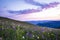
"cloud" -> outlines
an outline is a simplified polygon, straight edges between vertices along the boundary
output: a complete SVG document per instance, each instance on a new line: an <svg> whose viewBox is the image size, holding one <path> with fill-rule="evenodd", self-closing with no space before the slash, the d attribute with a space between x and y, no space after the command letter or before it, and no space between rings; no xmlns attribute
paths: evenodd
<svg viewBox="0 0 60 40"><path fill-rule="evenodd" d="M29 4L24 2L24 0L0 0L0 7L6 7L7 10L11 10L16 11L27 9L34 9L38 8L38 6L32 5Z"/></svg>
<svg viewBox="0 0 60 40"><path fill-rule="evenodd" d="M14 14L23 14L32 13L39 12L43 10L42 8L38 8L36 9L27 9L16 11L8 10L9 13ZM43 8L47 9L50 8L54 8L55 7L60 3L56 2L52 2L54 3L50 3L47 5L44 4Z"/></svg>
<svg viewBox="0 0 60 40"><path fill-rule="evenodd" d="M26 14L22 14L18 15L10 13L4 8L0 8L0 16L7 17L15 20L26 21L30 21L34 20L32 21L43 20L60 20L60 3L59 5L54 8L54 7L47 9L43 9L43 10L38 12L34 12L32 9L30 14L29 11L30 13L30 8L28 12L28 9ZM26 13L26 10L25 11ZM36 9L36 11L37 11L37 10ZM23 10L23 12L24 12L24 11Z"/></svg>
<svg viewBox="0 0 60 40"><path fill-rule="evenodd" d="M20 14L24 14L33 13L41 11L41 9L24 9L26 10L22 10L16 11L8 10L8 13L14 14L18 14L16 15Z"/></svg>
<svg viewBox="0 0 60 40"><path fill-rule="evenodd" d="M32 21L43 20L60 20L60 5L56 6L58 7L47 9L42 10L44 11L34 13L26 14L24 14L16 16L14 17L18 20L25 21L30 21L34 20Z"/></svg>
<svg viewBox="0 0 60 40"><path fill-rule="evenodd" d="M60 2L60 0L34 0L34 1L42 3L47 3L56 2Z"/></svg>
<svg viewBox="0 0 60 40"><path fill-rule="evenodd" d="M60 3L58 2L53 2L47 3L43 3L32 0L25 0L26 3L31 4L36 6L40 6L41 8L52 7L53 6L54 7Z"/></svg>
<svg viewBox="0 0 60 40"><path fill-rule="evenodd" d="M36 2L33 0L25 0L25 2L33 5L39 6L43 6L43 4Z"/></svg>

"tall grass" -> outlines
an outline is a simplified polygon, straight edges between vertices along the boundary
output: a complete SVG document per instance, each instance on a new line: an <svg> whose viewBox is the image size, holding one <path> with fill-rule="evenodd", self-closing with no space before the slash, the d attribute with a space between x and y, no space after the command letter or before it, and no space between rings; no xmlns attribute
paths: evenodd
<svg viewBox="0 0 60 40"><path fill-rule="evenodd" d="M54 31L47 32L43 32L30 30L26 30L22 27L18 26L17 25L15 29L11 27L7 27L3 26L0 25L0 36L2 39L3 40L58 40L59 39L60 40L60 34L58 34L58 35L53 32Z"/></svg>

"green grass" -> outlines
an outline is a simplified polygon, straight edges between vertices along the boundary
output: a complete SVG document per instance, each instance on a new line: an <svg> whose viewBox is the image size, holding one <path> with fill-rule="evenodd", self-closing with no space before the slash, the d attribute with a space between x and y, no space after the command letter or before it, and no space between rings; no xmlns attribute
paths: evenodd
<svg viewBox="0 0 60 40"><path fill-rule="evenodd" d="M2 26L0 26L0 29L3 29L1 30L0 31L0 38L1 36L3 40L48 40L46 39L52 40L56 40L56 35L53 31L47 32L43 32L30 30L26 30L22 27L17 26L16 29L11 28L7 28L6 26L6 28ZM60 37L60 34L57 35ZM59 37L58 39L60 39Z"/></svg>
<svg viewBox="0 0 60 40"><path fill-rule="evenodd" d="M43 27L38 26L34 25L24 22L14 20L6 18L0 17L0 38L2 38L2 40L60 40L60 30L59 29L55 29Z"/></svg>

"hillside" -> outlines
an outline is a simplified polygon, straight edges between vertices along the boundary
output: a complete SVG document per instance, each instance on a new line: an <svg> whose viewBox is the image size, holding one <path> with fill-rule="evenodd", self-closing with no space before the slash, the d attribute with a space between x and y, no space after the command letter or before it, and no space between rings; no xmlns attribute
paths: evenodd
<svg viewBox="0 0 60 40"><path fill-rule="evenodd" d="M6 26L10 26L14 27L19 26L23 27L27 29L31 29L34 30L32 29L37 30L39 29L40 30L40 27L37 26L29 23L20 21L14 20L8 18L0 17L0 25ZM34 28L38 28L38 29L34 29Z"/></svg>
<svg viewBox="0 0 60 40"><path fill-rule="evenodd" d="M3 40L49 40L47 39L52 40L59 40L60 38L60 29L56 29L52 28L42 27L38 26L25 22L14 20L8 18L0 17L0 39Z"/></svg>

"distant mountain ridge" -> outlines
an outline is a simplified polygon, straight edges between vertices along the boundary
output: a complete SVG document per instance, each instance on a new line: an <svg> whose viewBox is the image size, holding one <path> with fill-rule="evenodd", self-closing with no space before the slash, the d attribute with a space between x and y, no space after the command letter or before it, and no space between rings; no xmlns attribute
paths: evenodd
<svg viewBox="0 0 60 40"><path fill-rule="evenodd" d="M48 21L44 20L46 21L30 21L29 23L35 24L36 25L49 27L54 28L60 28L60 21L52 21L46 20Z"/></svg>

